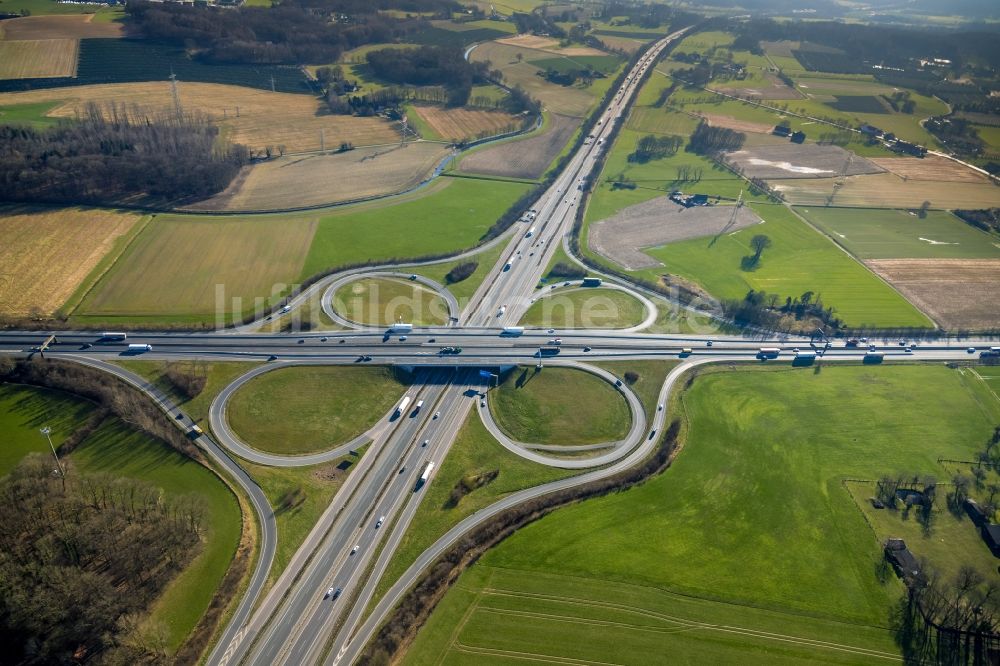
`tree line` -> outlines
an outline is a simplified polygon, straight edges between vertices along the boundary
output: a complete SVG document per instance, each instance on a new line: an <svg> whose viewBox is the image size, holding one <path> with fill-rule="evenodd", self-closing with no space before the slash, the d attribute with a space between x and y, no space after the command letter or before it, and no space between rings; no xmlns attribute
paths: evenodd
<svg viewBox="0 0 1000 666"><path fill-rule="evenodd" d="M379 9L407 7L407 11L435 11L447 17L451 10L460 10L458 4L449 0L425 0L402 2L361 2L354 0L287 0L270 7L251 7L225 8L210 6L192 7L170 2L161 3L136 0L125 7L135 26L148 38L174 43L196 51L200 59L216 63L275 63L302 64L310 62L335 62L345 50L371 43L391 42L406 35L425 30L430 24L422 18L396 18L379 13Z"/></svg>
<svg viewBox="0 0 1000 666"><path fill-rule="evenodd" d="M406 84L418 86L437 85L443 86L448 92L446 103L450 106L463 106L469 99L473 85L487 83L489 79L489 64L482 62L469 62L464 58L461 48L437 46L422 46L416 49L404 49L390 48L371 51L366 56L369 67L378 78L400 85Z"/></svg>
<svg viewBox="0 0 1000 666"><path fill-rule="evenodd" d="M713 127L702 120L692 134L686 147L686 151L701 155L712 155L719 152L730 152L739 150L742 146L745 139L745 134L723 127Z"/></svg>
<svg viewBox="0 0 1000 666"><path fill-rule="evenodd" d="M812 291L806 291L801 296L793 297L789 296L782 299L780 295L750 289L743 299L728 299L722 301L723 314L739 326L775 330L796 328L802 330L815 328L818 323L835 330L842 326L842 322L834 313L834 308L825 306L821 298ZM796 326L783 326L784 322L789 318L796 322Z"/></svg>
<svg viewBox="0 0 1000 666"><path fill-rule="evenodd" d="M139 481L102 474L83 474L64 460L65 480L53 474L52 460L48 455L30 454L0 484L0 587L0 629L7 663L77 663L87 661L110 663L166 662L160 645L139 629L140 617L169 581L189 562L199 549L203 512L195 497L165 499L159 489Z"/></svg>
<svg viewBox="0 0 1000 666"><path fill-rule="evenodd" d="M645 163L655 159L661 159L665 157L675 155L684 142L682 137L671 135L658 136L650 134L641 137L637 143L636 148L627 158L628 162Z"/></svg>
<svg viewBox="0 0 1000 666"><path fill-rule="evenodd" d="M28 126L0 126L0 200L27 202L83 203L117 203L141 197L170 201L194 200L208 197L225 189L250 158L247 147L228 143L220 137L218 129L204 117L195 115L151 117L133 107L112 104L103 108L91 103L75 122L39 130Z"/></svg>

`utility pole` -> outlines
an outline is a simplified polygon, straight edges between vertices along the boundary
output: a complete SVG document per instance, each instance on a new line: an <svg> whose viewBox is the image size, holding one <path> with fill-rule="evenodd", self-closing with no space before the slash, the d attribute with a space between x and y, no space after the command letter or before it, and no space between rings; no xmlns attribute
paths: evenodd
<svg viewBox="0 0 1000 666"><path fill-rule="evenodd" d="M270 78L272 94L273 93L275 92L275 83L273 75Z"/></svg>
<svg viewBox="0 0 1000 666"><path fill-rule="evenodd" d="M177 78L175 73L171 70L170 78L171 82L173 102L176 116L178 121L181 121L183 117L182 110L177 85Z"/></svg>
<svg viewBox="0 0 1000 666"><path fill-rule="evenodd" d="M49 444L55 460L57 471L58 471L62 481L63 487L65 490L65 472L61 464L57 453L51 438L51 430L47 425L39 430L46 438Z"/></svg>

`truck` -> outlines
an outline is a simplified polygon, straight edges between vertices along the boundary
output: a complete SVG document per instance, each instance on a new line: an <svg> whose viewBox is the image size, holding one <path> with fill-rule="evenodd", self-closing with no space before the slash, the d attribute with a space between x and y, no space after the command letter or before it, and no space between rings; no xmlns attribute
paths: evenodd
<svg viewBox="0 0 1000 666"><path fill-rule="evenodd" d="M593 277L585 277L582 281L582 287L599 287L603 284L601 278Z"/></svg>
<svg viewBox="0 0 1000 666"><path fill-rule="evenodd" d="M128 344L127 351L135 354L147 352L152 350L152 345L148 344Z"/></svg>
<svg viewBox="0 0 1000 666"><path fill-rule="evenodd" d="M424 467L423 471L418 479L414 488L414 492L418 491L422 487L426 484L429 479L431 473L434 468L434 463L429 461L428 461Z"/></svg>
<svg viewBox="0 0 1000 666"><path fill-rule="evenodd" d="M390 332L398 333L403 332L411 332L413 328L413 323L406 323L398 322L391 325L389 329Z"/></svg>
<svg viewBox="0 0 1000 666"><path fill-rule="evenodd" d="M541 347L535 355L539 357L552 356L556 355L560 353L560 347Z"/></svg>
<svg viewBox="0 0 1000 666"><path fill-rule="evenodd" d="M424 405L424 401L422 400L418 400L414 406L413 415L416 415Z"/></svg>
<svg viewBox="0 0 1000 666"><path fill-rule="evenodd" d="M795 359L815 359L817 356L817 352L810 350L800 350L795 353Z"/></svg>
<svg viewBox="0 0 1000 666"><path fill-rule="evenodd" d="M101 341L122 341L127 339L127 333L123 332L102 332L101 337Z"/></svg>
<svg viewBox="0 0 1000 666"><path fill-rule="evenodd" d="M411 400L410 396L404 396L404 397L399 404L396 409L393 416L398 417L402 415L405 411L409 404Z"/></svg>
<svg viewBox="0 0 1000 666"><path fill-rule="evenodd" d="M533 225L526 233L524 237L529 238L533 236L536 230L536 229Z"/></svg>
<svg viewBox="0 0 1000 666"><path fill-rule="evenodd" d="M502 328L501 336L521 336L524 332L524 326L507 326Z"/></svg>
<svg viewBox="0 0 1000 666"><path fill-rule="evenodd" d="M776 347L760 347L759 350L758 357L763 359L777 357L780 353L780 348Z"/></svg>
<svg viewBox="0 0 1000 666"><path fill-rule="evenodd" d="M884 356L884 352L878 351L867 351L864 357L863 363L870 364L874 364L883 362Z"/></svg>

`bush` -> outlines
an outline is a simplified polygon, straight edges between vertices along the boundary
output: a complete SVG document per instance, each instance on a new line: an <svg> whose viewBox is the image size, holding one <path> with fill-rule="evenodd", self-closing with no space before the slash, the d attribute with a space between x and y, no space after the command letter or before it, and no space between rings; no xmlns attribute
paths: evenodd
<svg viewBox="0 0 1000 666"><path fill-rule="evenodd" d="M583 279L587 274L586 270L575 265L569 264L565 262L557 262L548 273L549 277L569 279Z"/></svg>
<svg viewBox="0 0 1000 666"><path fill-rule="evenodd" d="M166 365L164 376L178 394L189 400L199 395L203 390L207 381L207 372L203 363L187 363L171 362Z"/></svg>
<svg viewBox="0 0 1000 666"><path fill-rule="evenodd" d="M455 266L446 274L445 279L446 283L451 284L463 281L471 276L475 272L478 267L478 262L472 261L468 262L464 262Z"/></svg>
<svg viewBox="0 0 1000 666"><path fill-rule="evenodd" d="M626 382L630 385L634 384L640 379L640 375L636 372L631 370L624 373L624 378Z"/></svg>

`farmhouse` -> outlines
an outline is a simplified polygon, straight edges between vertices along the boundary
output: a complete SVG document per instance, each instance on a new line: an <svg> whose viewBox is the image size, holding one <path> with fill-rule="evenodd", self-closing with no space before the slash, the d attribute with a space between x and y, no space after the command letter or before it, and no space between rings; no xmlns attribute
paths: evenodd
<svg viewBox="0 0 1000 666"><path fill-rule="evenodd" d="M919 581L922 576L920 563L906 545L904 540L899 538L889 538L886 542L884 550L886 560L891 564L899 577L909 584Z"/></svg>
<svg viewBox="0 0 1000 666"><path fill-rule="evenodd" d="M981 526L980 531L982 538L991 551L996 557L1000 557L1000 525L996 524L985 524Z"/></svg>
<svg viewBox="0 0 1000 666"><path fill-rule="evenodd" d="M860 126L859 131L863 134L873 137L877 137L881 136L884 132L879 128L868 124L864 124Z"/></svg>
<svg viewBox="0 0 1000 666"><path fill-rule="evenodd" d="M706 194L699 194L685 195L679 191L674 191L669 196L670 200L687 208L698 206L709 206L708 195Z"/></svg>

